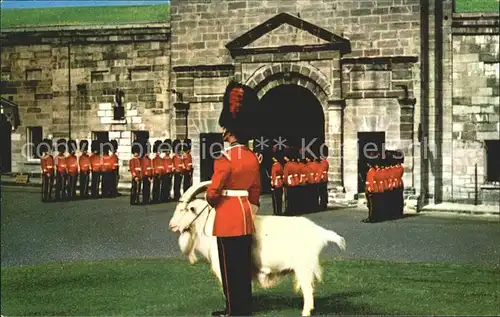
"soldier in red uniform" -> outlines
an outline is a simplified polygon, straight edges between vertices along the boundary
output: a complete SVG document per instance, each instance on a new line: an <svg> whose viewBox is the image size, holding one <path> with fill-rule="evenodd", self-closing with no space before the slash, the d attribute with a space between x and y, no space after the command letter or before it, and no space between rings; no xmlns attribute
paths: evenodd
<svg viewBox="0 0 500 317"><path fill-rule="evenodd" d="M150 202L151 192L151 184L153 176L153 168L152 161L149 155L150 145L147 141L144 145L144 151L143 156L141 159L141 165L143 176L142 183L142 191L143 201L142 199L143 204L147 204Z"/></svg>
<svg viewBox="0 0 500 317"><path fill-rule="evenodd" d="M49 154L49 151L52 146L52 142L48 139L44 139L40 145L39 149L42 155L41 158L42 186L42 202L49 202L53 200L51 196L52 192L52 188L54 181L54 160L53 156Z"/></svg>
<svg viewBox="0 0 500 317"><path fill-rule="evenodd" d="M368 167L365 184L365 191L367 203L368 211L368 218L365 219L364 222L372 222L373 220L373 194L377 192L378 190L378 186L376 187L375 181L374 176L375 178L375 171L376 171L374 167L371 163L367 163Z"/></svg>
<svg viewBox="0 0 500 317"><path fill-rule="evenodd" d="M308 152L306 155L305 169L306 171L306 196L307 202L305 202L306 207L305 211L312 212L317 211L318 207L318 203L316 194L315 169L315 164L312 156Z"/></svg>
<svg viewBox="0 0 500 317"><path fill-rule="evenodd" d="M232 81L227 87L223 100L223 108L218 122L222 128L224 141L230 143L229 147L222 152L223 155L214 161L214 172L206 193L206 198L208 202L216 211L213 231L213 235L217 237L217 241L224 293L226 298L226 310L212 313L213 316L246 316L251 315L252 294L251 271L251 252L252 236L255 230L251 205L260 206L261 181L260 176L260 165L256 156L247 146L248 141L253 138L254 123L252 112L257 106L258 101L257 94L249 87Z"/></svg>
<svg viewBox="0 0 500 317"><path fill-rule="evenodd" d="M66 150L67 146L65 139L59 139L56 145L58 154L55 159L56 173L55 198L56 201L65 200L67 195L67 175L66 158L64 154Z"/></svg>
<svg viewBox="0 0 500 317"><path fill-rule="evenodd" d="M185 167L181 153L182 143L177 139L173 141L173 150L174 154L172 158L174 169L174 173L173 177L174 181L174 201L178 201L181 196L180 190L182 181L182 177L184 172Z"/></svg>
<svg viewBox="0 0 500 317"><path fill-rule="evenodd" d="M111 142L111 160L113 171L113 185L111 191L111 196L115 197L120 195L118 191L119 175L119 159L117 154L118 148L118 141L113 139L113 140L109 141Z"/></svg>
<svg viewBox="0 0 500 317"><path fill-rule="evenodd" d="M113 162L112 158L109 153L111 147L109 142L104 142L102 146L103 155L101 157L101 161L102 191L102 196L107 198L112 197L112 192L115 185L114 180L113 166Z"/></svg>
<svg viewBox="0 0 500 317"><path fill-rule="evenodd" d="M141 159L138 157L141 152L141 146L135 139L132 144L132 148L131 148L133 156L129 161L129 170L131 173L132 179L130 199L130 204L135 205L139 204L142 181L142 174Z"/></svg>
<svg viewBox="0 0 500 317"><path fill-rule="evenodd" d="M173 164L172 159L170 155L172 147L172 139L166 139L162 147L162 151L164 154L163 160L164 170L164 174L162 178L161 187L161 200L164 202L169 202L171 199L172 178L173 174Z"/></svg>
<svg viewBox="0 0 500 317"><path fill-rule="evenodd" d="M283 191L283 171L282 158L281 151L278 150L277 146L273 146L273 154L272 161L273 159L273 164L271 168L271 184L273 207L273 211L274 215L282 215Z"/></svg>
<svg viewBox="0 0 500 317"><path fill-rule="evenodd" d="M294 148L285 148L285 154L284 159L285 163L283 169L283 174L285 189L285 197L286 201L285 210L285 215L293 215L296 209L295 205L296 201L296 187L297 179L295 175L297 175L297 170L295 162L293 162L294 154Z"/></svg>
<svg viewBox="0 0 500 317"><path fill-rule="evenodd" d="M372 207L372 213L371 222L376 222L381 220L381 213L384 212L384 204L383 206L384 200L384 177L382 167L383 161L380 157L375 160L374 170L373 175L373 190L371 203Z"/></svg>
<svg viewBox="0 0 500 317"><path fill-rule="evenodd" d="M91 168L91 198L98 198L100 194L99 195L101 180L101 167L100 146L100 142L94 139L91 144L92 155L90 156Z"/></svg>
<svg viewBox="0 0 500 317"><path fill-rule="evenodd" d="M78 175L78 159L76 155L77 145L75 140L70 139L68 142L68 149L69 155L66 159L66 164L68 177L67 188L67 196L70 201L76 199L76 191Z"/></svg>
<svg viewBox="0 0 500 317"><path fill-rule="evenodd" d="M321 173L319 189L320 206L318 207L322 210L327 210L328 198L328 174L329 164L327 159L328 155L328 148L326 145L320 150L320 154L321 160L320 162L321 166Z"/></svg>
<svg viewBox="0 0 500 317"><path fill-rule="evenodd" d="M89 184L89 178L91 166L90 158L87 153L88 149L88 140L81 140L79 146L81 154L79 158L79 190L81 198L87 198L89 193L88 194Z"/></svg>
<svg viewBox="0 0 500 317"><path fill-rule="evenodd" d="M161 151L161 147L163 143L161 140L156 140L153 145L153 151L155 154L152 160L153 174L152 203L160 203L161 186L161 182L162 178L165 173L163 158L160 157Z"/></svg>
<svg viewBox="0 0 500 317"><path fill-rule="evenodd" d="M193 167L193 162L191 152L191 140L189 139L185 139L184 141L184 145L183 164L185 168L183 174L183 192L186 192L191 185L192 185Z"/></svg>

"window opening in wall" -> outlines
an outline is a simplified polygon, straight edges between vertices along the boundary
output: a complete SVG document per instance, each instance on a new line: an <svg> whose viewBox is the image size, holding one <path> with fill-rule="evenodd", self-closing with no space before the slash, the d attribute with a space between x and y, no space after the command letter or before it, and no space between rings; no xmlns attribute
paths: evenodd
<svg viewBox="0 0 500 317"><path fill-rule="evenodd" d="M500 140L485 140L486 150L486 182L500 182L500 163L498 158L500 157Z"/></svg>
<svg viewBox="0 0 500 317"><path fill-rule="evenodd" d="M101 71L92 71L91 74L91 82L100 82L104 81L105 77L106 74L110 72L107 70L103 70Z"/></svg>
<svg viewBox="0 0 500 317"><path fill-rule="evenodd" d="M40 151L39 150L39 146L42 141L43 135L43 131L42 127L38 126L36 127L27 127L27 140L26 155L28 159L40 159L41 155Z"/></svg>
<svg viewBox="0 0 500 317"><path fill-rule="evenodd" d="M42 69L27 69L25 74L26 80L41 80L42 75L41 70Z"/></svg>

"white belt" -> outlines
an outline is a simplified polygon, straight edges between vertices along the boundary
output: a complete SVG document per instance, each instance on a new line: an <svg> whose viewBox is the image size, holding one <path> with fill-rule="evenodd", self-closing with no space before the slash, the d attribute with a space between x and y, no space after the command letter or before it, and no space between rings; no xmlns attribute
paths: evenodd
<svg viewBox="0 0 500 317"><path fill-rule="evenodd" d="M248 191L244 190L223 190L222 192L222 196L235 197L244 197L248 196Z"/></svg>

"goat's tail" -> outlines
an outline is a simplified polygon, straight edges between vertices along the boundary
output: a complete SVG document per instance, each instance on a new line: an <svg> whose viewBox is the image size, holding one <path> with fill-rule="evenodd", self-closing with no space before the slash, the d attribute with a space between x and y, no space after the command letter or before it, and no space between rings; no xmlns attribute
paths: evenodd
<svg viewBox="0 0 500 317"><path fill-rule="evenodd" d="M336 233L336 232L330 230L324 229L325 237L326 241L331 242L333 242L337 244L339 248L343 251L346 249L346 243L344 238Z"/></svg>

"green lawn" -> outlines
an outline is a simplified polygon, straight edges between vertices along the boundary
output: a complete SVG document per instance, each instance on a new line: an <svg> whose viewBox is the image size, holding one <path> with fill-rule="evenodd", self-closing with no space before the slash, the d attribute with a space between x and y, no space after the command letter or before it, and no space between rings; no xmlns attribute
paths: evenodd
<svg viewBox="0 0 500 317"><path fill-rule="evenodd" d="M223 296L216 280L211 274L207 265L203 263L190 266L184 259L142 259L133 260L65 263L33 267L22 267L2 268L1 294L2 310L1 314L5 316L58 316L69 315L73 316L134 315L152 316L163 315L206 315L213 310L222 308ZM500 315L499 268L440 264L417 264L346 260L324 262L324 282L316 286L316 314L324 314L459 315ZM254 288L254 311L259 315L299 315L303 304L300 295L292 293L292 282L289 277L271 291Z"/></svg>
<svg viewBox="0 0 500 317"><path fill-rule="evenodd" d="M1 9L1 27L3 28L50 25L82 25L89 24L91 25L125 23L150 22L168 22L170 15L170 4L158 4L154 5L126 6L75 7L43 8Z"/></svg>
<svg viewBox="0 0 500 317"><path fill-rule="evenodd" d="M456 12L489 12L498 13L499 9L499 0L456 0Z"/></svg>

